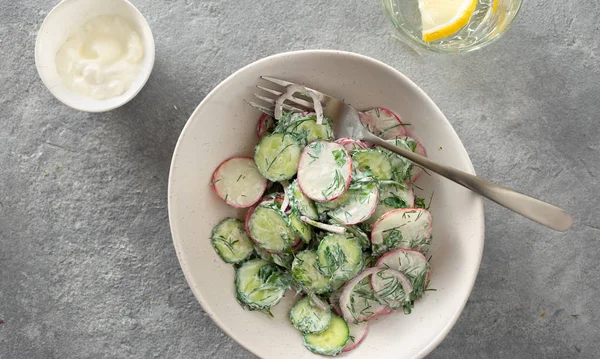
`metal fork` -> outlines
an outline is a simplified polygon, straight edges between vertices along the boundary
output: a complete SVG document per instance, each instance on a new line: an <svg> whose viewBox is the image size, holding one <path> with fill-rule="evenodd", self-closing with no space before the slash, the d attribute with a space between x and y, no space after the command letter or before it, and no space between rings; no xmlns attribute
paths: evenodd
<svg viewBox="0 0 600 359"><path fill-rule="evenodd" d="M322 104L324 115L333 120L335 138L349 137L354 139L367 141L392 151L404 157L425 169L432 171L481 195L527 218L558 231L567 231L572 225L572 217L565 211L553 205L477 177L468 173L436 162L428 158L391 144L367 131L363 126L359 118L359 113L354 108L335 98L313 89L306 88L315 93ZM312 101L299 95L291 98L282 107L288 111L301 112L313 110ZM287 86L294 85L294 83L270 77L261 76L262 79L281 87L280 91L258 85L257 88L277 97L281 96ZM257 98L274 106L276 99L254 93ZM255 103L247 102L252 106L268 114L273 115L273 111Z"/></svg>

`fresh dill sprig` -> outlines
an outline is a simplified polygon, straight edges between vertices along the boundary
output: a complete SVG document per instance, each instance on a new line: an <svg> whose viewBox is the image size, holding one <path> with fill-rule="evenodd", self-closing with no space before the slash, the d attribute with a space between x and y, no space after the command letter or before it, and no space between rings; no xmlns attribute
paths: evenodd
<svg viewBox="0 0 600 359"><path fill-rule="evenodd" d="M279 152L273 159L270 163L270 165L267 160L268 168L267 166L267 171L269 171L271 167L272 167L274 163L283 152L288 148L294 144L288 144L281 150Z"/></svg>

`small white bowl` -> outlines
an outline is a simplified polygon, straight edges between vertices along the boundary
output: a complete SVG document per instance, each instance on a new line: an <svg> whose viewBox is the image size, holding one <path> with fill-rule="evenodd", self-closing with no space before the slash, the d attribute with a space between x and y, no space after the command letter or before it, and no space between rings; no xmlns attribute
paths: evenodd
<svg viewBox="0 0 600 359"><path fill-rule="evenodd" d="M55 97L66 105L78 110L88 112L104 112L120 107L135 97L148 80L153 67L155 56L155 46L151 29L142 14L128 0L63 0L51 10L42 24L37 37L35 49L35 59L37 71L44 84ZM58 74L55 61L58 50L73 33L77 29L81 27L90 19L102 15L118 15L128 20L141 36L144 47L144 57L138 77L127 91L120 96L104 100L98 100L78 95L64 86Z"/></svg>
<svg viewBox="0 0 600 359"><path fill-rule="evenodd" d="M470 173L474 170L464 146L448 121L429 97L416 85L397 70L374 59L348 52L311 50L279 54L259 60L234 73L211 91L193 113L182 132L174 152L169 181L169 215L174 244L184 274L194 294L210 317L229 335L257 356L264 359L292 358L297 359L311 359L324 358L304 349L301 333L290 324L289 311L296 299L292 291L272 310L274 318L259 312L246 311L236 302L234 284L234 268L220 259L211 246L210 239L212 228L225 217L244 218L244 211L228 206L215 194L210 185L212 172L220 162L231 156L252 156L257 141L256 126L260 113L242 101L251 100L258 84L267 85L259 76L273 76L306 85L345 100L360 110L379 106L386 107L396 113L407 123L412 124L410 133L423 143L431 159ZM433 218L433 232L430 287L435 289L417 301L412 314L404 315L401 311L376 319L369 326L369 334L358 348L339 357L349 359L411 359L424 357L441 342L457 320L466 303L476 278L482 255L484 240L484 217L482 197L442 177L433 174L419 178L419 196L431 200L430 207Z"/></svg>

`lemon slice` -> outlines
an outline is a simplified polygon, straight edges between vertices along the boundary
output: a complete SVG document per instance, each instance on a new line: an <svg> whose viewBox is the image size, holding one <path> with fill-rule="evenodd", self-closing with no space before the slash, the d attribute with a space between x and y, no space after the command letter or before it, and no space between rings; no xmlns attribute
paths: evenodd
<svg viewBox="0 0 600 359"><path fill-rule="evenodd" d="M451 35L457 32L466 25L474 12L479 0L419 0L419 9L421 13L423 32L423 41L428 42L435 41Z"/></svg>

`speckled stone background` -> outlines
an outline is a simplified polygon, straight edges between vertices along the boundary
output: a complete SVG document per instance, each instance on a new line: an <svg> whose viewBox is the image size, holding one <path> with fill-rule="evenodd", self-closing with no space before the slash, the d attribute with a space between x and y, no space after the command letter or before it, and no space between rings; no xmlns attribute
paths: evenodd
<svg viewBox="0 0 600 359"><path fill-rule="evenodd" d="M530 222L491 203L486 203L486 244L481 269L471 297L458 323L430 358L600 358L600 211L599 207L600 145L600 7L597 1L526 0L516 24L501 41L481 51L464 56L419 56L391 37L392 32L379 1L349 0L257 1L133 0L152 27L156 43L156 62L152 76L143 91L125 107L105 114L86 114L68 108L54 99L38 78L34 65L34 45L37 29L56 1L0 0L0 355L1 359L92 358L249 358L254 357L222 332L203 311L186 284L172 246L167 213L167 181L170 160L178 135L194 108L213 87L238 68L270 54L296 49L327 48L358 52L386 62L409 76L431 96L459 132L479 175L558 204L574 214L575 224L569 233L557 233Z"/></svg>

